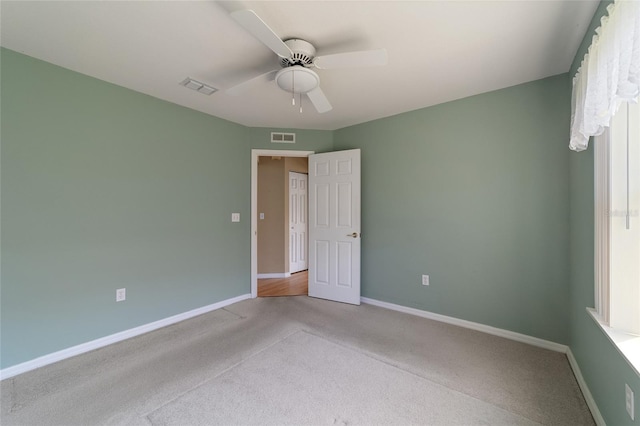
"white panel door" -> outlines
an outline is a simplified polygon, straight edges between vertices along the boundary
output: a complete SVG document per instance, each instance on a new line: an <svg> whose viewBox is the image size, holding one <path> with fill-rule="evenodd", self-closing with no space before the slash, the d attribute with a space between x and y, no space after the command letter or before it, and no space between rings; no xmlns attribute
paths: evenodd
<svg viewBox="0 0 640 426"><path fill-rule="evenodd" d="M307 269L307 237L308 233L307 226L307 188L308 176L304 174L289 171L289 273L299 272Z"/></svg>
<svg viewBox="0 0 640 426"><path fill-rule="evenodd" d="M360 183L360 149L310 155L309 160L309 279L308 286L309 296L358 305L360 304L360 255L361 249L360 230Z"/></svg>

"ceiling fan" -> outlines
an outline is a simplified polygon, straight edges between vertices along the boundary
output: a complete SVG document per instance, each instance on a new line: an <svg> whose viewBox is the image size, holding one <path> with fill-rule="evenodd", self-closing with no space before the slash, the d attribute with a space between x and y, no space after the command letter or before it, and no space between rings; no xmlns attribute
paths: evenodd
<svg viewBox="0 0 640 426"><path fill-rule="evenodd" d="M320 114L331 110L332 106L320 87L320 79L317 73L309 68L326 69L377 66L387 65L387 53L385 49L381 49L347 52L320 56L316 56L316 48L310 43L301 39L292 39L282 40L253 10L239 10L229 14L233 19L252 35L279 56L282 69L267 72L230 88L226 92L232 95L238 95L247 91L252 87L258 84L269 82L274 80L281 89L292 93L292 104L295 105L295 96L305 94Z"/></svg>

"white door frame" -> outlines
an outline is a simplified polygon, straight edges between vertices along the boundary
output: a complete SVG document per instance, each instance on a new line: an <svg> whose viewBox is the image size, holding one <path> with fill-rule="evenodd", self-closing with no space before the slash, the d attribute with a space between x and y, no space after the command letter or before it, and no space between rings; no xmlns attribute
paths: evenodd
<svg viewBox="0 0 640 426"><path fill-rule="evenodd" d="M258 259L257 240L258 218L257 220L258 210L257 204L258 196L258 158L261 156L299 157L307 157L316 152L312 151L278 150L263 149L252 149L251 152L251 294L252 298L257 298L257 271Z"/></svg>

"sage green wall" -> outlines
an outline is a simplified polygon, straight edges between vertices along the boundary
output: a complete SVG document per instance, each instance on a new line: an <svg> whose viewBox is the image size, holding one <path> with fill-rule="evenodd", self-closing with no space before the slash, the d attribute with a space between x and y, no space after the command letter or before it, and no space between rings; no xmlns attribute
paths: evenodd
<svg viewBox="0 0 640 426"><path fill-rule="evenodd" d="M2 48L1 54L2 124L1 180L2 206L1 367L6 367L107 335L250 292L250 182L247 131L245 127L109 84ZM127 301L115 303L115 289L127 288ZM231 212L241 212L241 223L231 223Z"/></svg>
<svg viewBox="0 0 640 426"><path fill-rule="evenodd" d="M566 138L569 125L569 92L567 74L337 130L334 135L335 149L362 148L362 290L363 296L477 322L562 343L568 343L568 226L569 204ZM421 274L430 274L430 287L421 286Z"/></svg>
<svg viewBox="0 0 640 426"><path fill-rule="evenodd" d="M593 140L588 150L579 153L571 152L569 156L570 182L570 276L570 347L579 365L586 382L606 422L611 425L640 424L640 416L637 411L640 406L640 378L619 353L584 308L594 306L594 189L593 184L594 174ZM570 74L573 78L591 42L594 32L611 1L606 1L601 3L573 63ZM633 388L635 395L636 421L632 422L625 409L625 382Z"/></svg>
<svg viewBox="0 0 640 426"><path fill-rule="evenodd" d="M640 397L640 380L586 314L584 307L593 305L593 150L578 154L567 150L570 81L567 74L335 131L248 128L189 110L3 49L1 53L2 165L1 368L84 342L249 292L250 234L250 194L249 169L251 149L288 149L324 152L336 149L363 148L363 295L569 344L608 424L630 424L624 408L624 382L629 383ZM296 131L297 144L270 144L270 131ZM571 76L590 41L593 25L574 61ZM115 288L127 287L127 301L115 304ZM238 225L230 223L230 212L240 212L243 219ZM422 273L431 274L431 287L420 286ZM594 16L594 24L604 11L605 2Z"/></svg>

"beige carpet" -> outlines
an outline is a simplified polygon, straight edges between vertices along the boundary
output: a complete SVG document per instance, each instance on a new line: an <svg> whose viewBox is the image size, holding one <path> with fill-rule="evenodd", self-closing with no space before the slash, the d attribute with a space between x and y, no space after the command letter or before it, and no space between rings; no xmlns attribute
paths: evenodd
<svg viewBox="0 0 640 426"><path fill-rule="evenodd" d="M303 297L251 299L196 318L1 382L1 425L193 424L519 424L593 425L593 421L564 355L482 333L366 305L358 307Z"/></svg>
<svg viewBox="0 0 640 426"><path fill-rule="evenodd" d="M305 332L299 331L153 412L148 417L153 425L258 424L264 425L355 424L407 425L412 424L455 425L463 424L532 425L536 423L377 360Z"/></svg>

